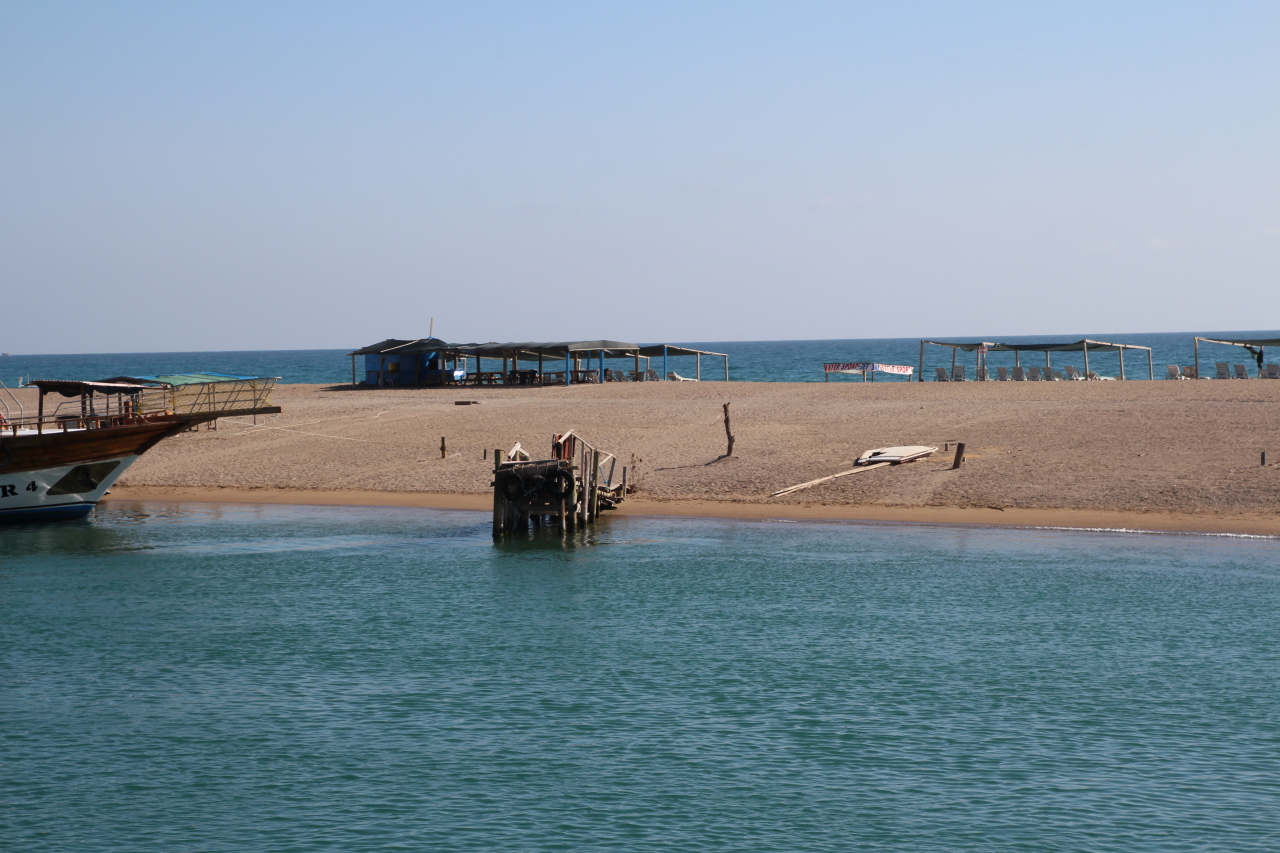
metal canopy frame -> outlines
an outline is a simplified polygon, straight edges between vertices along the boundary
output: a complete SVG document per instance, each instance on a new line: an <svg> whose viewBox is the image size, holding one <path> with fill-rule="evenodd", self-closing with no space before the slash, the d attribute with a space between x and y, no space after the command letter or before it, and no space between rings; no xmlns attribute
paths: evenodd
<svg viewBox="0 0 1280 853"><path fill-rule="evenodd" d="M1045 366L1051 368L1051 352L1082 352L1084 357L1085 373L1089 373L1089 352L1115 352L1119 354L1121 380L1126 379L1123 353L1127 350L1146 350L1149 370L1149 378L1154 381L1154 369L1151 347L1087 339L1071 342L1055 342L1031 344L1008 344L996 342L953 342L926 340L920 341L919 381L925 381L923 368L925 344L952 348L952 376L956 365L957 352L961 351L975 352L976 362L975 369L984 365L986 352L1013 352L1015 356L1015 365L1020 367L1020 353L1025 352L1045 352Z"/></svg>
<svg viewBox="0 0 1280 853"><path fill-rule="evenodd" d="M1200 376L1199 365L1199 346L1200 342L1223 344L1243 347L1249 350L1254 356L1257 364L1258 378L1262 378L1265 347L1280 347L1280 339L1220 339L1196 336L1193 343L1194 351L1194 363L1196 375ZM1252 352L1256 346L1257 352Z"/></svg>

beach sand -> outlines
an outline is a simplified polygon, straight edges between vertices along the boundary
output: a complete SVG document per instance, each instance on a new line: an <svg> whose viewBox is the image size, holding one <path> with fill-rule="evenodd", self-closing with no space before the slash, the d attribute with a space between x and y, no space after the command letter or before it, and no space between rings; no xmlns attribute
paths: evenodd
<svg viewBox="0 0 1280 853"><path fill-rule="evenodd" d="M564 388L352 389L345 386L279 386L271 399L285 411L277 416L220 420L218 429L187 433L164 441L137 461L114 490L111 499L225 500L262 502L355 503L488 509L493 448L509 449L517 440L538 459L547 457L552 434L573 429L597 447L615 453L638 489L623 513L772 518L899 520L1280 534L1280 469L1260 466L1260 452L1280 461L1280 382L1250 380L1021 383L622 383ZM967 461L955 471L949 451L918 462L869 470L773 500L766 496L781 488L845 470L867 448L898 444L944 445L964 441ZM721 410L728 401L736 451L729 459Z"/></svg>

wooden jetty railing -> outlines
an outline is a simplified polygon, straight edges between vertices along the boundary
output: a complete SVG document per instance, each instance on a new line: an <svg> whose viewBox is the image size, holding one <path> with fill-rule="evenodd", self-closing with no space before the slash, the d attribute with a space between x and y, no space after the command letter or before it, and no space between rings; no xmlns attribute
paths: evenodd
<svg viewBox="0 0 1280 853"><path fill-rule="evenodd" d="M495 450L493 532L494 539L517 532L554 526L560 534L592 523L605 511L613 509L625 499L627 487L627 469L623 466L621 481L614 484L617 462L615 455L596 449L573 431L552 437L552 459L533 461L518 442L507 455L500 449Z"/></svg>

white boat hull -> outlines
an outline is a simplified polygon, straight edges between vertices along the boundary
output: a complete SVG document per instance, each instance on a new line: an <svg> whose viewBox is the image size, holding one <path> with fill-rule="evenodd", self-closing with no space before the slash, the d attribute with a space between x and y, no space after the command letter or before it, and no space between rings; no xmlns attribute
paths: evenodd
<svg viewBox="0 0 1280 853"><path fill-rule="evenodd" d="M107 491L139 456L134 454L110 459L8 473L0 472L0 519L7 520L38 520L81 517L88 514Z"/></svg>

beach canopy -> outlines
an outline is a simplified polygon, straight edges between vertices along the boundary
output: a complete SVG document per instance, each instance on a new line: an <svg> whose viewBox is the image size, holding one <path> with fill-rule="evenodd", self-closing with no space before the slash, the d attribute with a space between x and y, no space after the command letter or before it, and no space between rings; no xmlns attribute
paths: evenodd
<svg viewBox="0 0 1280 853"><path fill-rule="evenodd" d="M142 385L162 385L175 387L191 385L202 385L215 383L249 381L273 378L277 379L280 377L263 377L248 375L237 375L213 372L203 372L201 373L157 375L143 376L125 376L115 377L101 381L113 383L118 382L132 383Z"/></svg>
<svg viewBox="0 0 1280 853"><path fill-rule="evenodd" d="M355 357L369 355L395 355L438 352L447 357L459 358L526 359L560 359L583 358L600 362L606 358L632 358L637 360L659 357L664 358L663 377L667 375L666 358L674 356L693 356L699 359L698 373L701 373L700 358L704 355L716 356L724 359L726 381L728 381L728 355L670 344L652 344L646 345L612 340L491 342L485 343L452 343L430 337L421 339L388 339L347 354L352 358L352 383L355 384ZM600 377L604 377L603 366L598 366Z"/></svg>
<svg viewBox="0 0 1280 853"><path fill-rule="evenodd" d="M920 365L919 380L924 382L924 346L928 344L953 348L952 360L954 369L956 351L977 352L979 364L984 354L991 352L1015 352L1015 361L1021 352L1045 352L1046 366L1050 366L1050 354L1056 352L1083 352L1086 374L1089 370L1088 357L1091 352L1115 352L1120 354L1121 379L1124 379L1124 351L1129 350L1141 350L1147 353L1150 379L1154 379L1151 348L1146 346L1084 339L1078 341L1010 344L997 342L955 342L920 340Z"/></svg>
<svg viewBox="0 0 1280 853"><path fill-rule="evenodd" d="M1193 341L1196 375L1199 375L1199 343L1203 342L1240 346L1249 349L1257 362L1258 376L1262 376L1265 347L1280 347L1280 338L1259 339L1233 338L1225 338L1221 339L1204 337L1196 337Z"/></svg>
<svg viewBox="0 0 1280 853"><path fill-rule="evenodd" d="M49 380L41 379L30 381L30 385L37 387L42 395L52 392L65 397L99 394L136 394L148 389L139 383L113 381Z"/></svg>
<svg viewBox="0 0 1280 853"><path fill-rule="evenodd" d="M501 357L505 354L513 354L563 358L576 353L587 354L604 353L605 357L625 357L637 355L639 344L609 340L593 340L589 341L544 342L492 342L483 344L457 345L459 350L471 354L488 357Z"/></svg>
<svg viewBox="0 0 1280 853"><path fill-rule="evenodd" d="M645 357L674 356L696 356L707 355L727 358L726 354L717 352L707 351L667 344L654 344L640 346L640 356Z"/></svg>
<svg viewBox="0 0 1280 853"><path fill-rule="evenodd" d="M1241 346L1266 347L1280 347L1280 338L1260 339L1217 339L1205 337L1197 337L1196 340L1208 342Z"/></svg>

